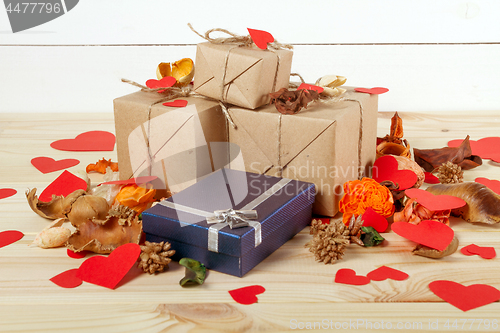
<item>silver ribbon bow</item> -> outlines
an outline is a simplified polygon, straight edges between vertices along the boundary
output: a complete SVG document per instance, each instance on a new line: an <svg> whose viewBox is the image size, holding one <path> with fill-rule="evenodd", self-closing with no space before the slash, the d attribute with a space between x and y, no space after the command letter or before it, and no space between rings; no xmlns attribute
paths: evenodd
<svg viewBox="0 0 500 333"><path fill-rule="evenodd" d="M223 223L227 223L231 229L239 228L243 227L250 226L250 220L256 220L258 217L256 210L241 210L228 209L224 210L218 210L214 211L214 216L209 217L205 218L208 224Z"/></svg>

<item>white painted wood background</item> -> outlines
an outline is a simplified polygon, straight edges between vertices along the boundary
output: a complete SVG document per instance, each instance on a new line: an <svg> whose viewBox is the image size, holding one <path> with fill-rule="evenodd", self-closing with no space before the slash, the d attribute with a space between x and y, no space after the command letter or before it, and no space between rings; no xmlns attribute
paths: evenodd
<svg viewBox="0 0 500 333"><path fill-rule="evenodd" d="M75 8L63 16L45 24L13 35L5 10L0 7L0 112L112 112L112 99L137 90L120 82L122 77L142 82L154 77L157 64L187 57L195 58L195 44L203 41L186 27L189 21L200 33L217 26L239 34L246 34L247 27L269 31L281 42L295 44L292 71L301 73L307 81L313 82L322 75L333 74L347 76L349 85L368 87L381 86L389 88L390 92L380 97L379 111L443 112L493 110L500 110L500 0L461 1L457 0L345 0L230 1L102 0L81 0Z"/></svg>

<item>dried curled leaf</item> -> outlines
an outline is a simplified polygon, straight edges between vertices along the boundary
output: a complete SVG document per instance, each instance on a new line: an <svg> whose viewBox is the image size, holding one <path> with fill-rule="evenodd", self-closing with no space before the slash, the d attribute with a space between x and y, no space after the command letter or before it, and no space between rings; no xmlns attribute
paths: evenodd
<svg viewBox="0 0 500 333"><path fill-rule="evenodd" d="M436 195L451 195L462 199L467 203L465 206L452 210L452 214L461 217L468 222L477 222L491 224L500 223L500 196L484 185L476 182L466 182L468 183L448 184L442 184L431 186L426 190Z"/></svg>
<svg viewBox="0 0 500 333"><path fill-rule="evenodd" d="M188 58L184 58L177 61L172 64L168 63L160 63L157 68L156 75L159 81L164 77L169 76L174 77L177 81L174 86L179 87L183 87L188 85L192 80L194 76L194 63L192 59Z"/></svg>
<svg viewBox="0 0 500 333"><path fill-rule="evenodd" d="M482 165L482 161L481 157L472 154L472 150L470 146L469 137L468 135L459 147L446 147L439 149L428 149L424 150L418 149L414 149L415 161L428 172L431 172L443 164L449 161L460 166L462 170L468 170L476 167Z"/></svg>
<svg viewBox="0 0 500 333"><path fill-rule="evenodd" d="M283 88L278 91L270 94L271 100L270 104L275 104L276 110L283 114L295 114L299 112L303 107L307 108L308 103L319 98L319 92L312 90L302 89L290 91L286 88Z"/></svg>
<svg viewBox="0 0 500 333"><path fill-rule="evenodd" d="M26 194L27 200L32 210L40 216L49 219L67 218L66 214L71 210L71 206L80 196L85 195L85 190L77 190L65 197L61 196L57 196L53 195L51 202L45 202L39 201L36 195L36 188L33 189L27 191Z"/></svg>
<svg viewBox="0 0 500 333"><path fill-rule="evenodd" d="M93 219L95 220L88 220L78 225L77 229L67 241L66 246L74 252L79 252L85 250L101 254L110 253L115 249L121 245L129 243L139 244L142 232L142 222L138 219L138 215L133 211L123 206L119 206L115 209L110 210L108 216L103 220Z"/></svg>
<svg viewBox="0 0 500 333"><path fill-rule="evenodd" d="M63 246L69 238L71 234L71 230L62 226L66 219L65 218L61 218L54 221L54 222L37 234L32 244L42 248L51 248Z"/></svg>
<svg viewBox="0 0 500 333"><path fill-rule="evenodd" d="M118 172L118 163L114 162L111 161L111 159L107 160L103 158L94 164L90 164L86 167L86 171L87 173L92 172L97 172L102 174L106 174L106 171L108 167L114 172Z"/></svg>
<svg viewBox="0 0 500 333"><path fill-rule="evenodd" d="M448 256L456 252L457 248L458 250L459 242L458 240L455 236L452 241L447 247L445 250L441 251L419 244L412 252L413 254L435 259L442 258L446 256Z"/></svg>

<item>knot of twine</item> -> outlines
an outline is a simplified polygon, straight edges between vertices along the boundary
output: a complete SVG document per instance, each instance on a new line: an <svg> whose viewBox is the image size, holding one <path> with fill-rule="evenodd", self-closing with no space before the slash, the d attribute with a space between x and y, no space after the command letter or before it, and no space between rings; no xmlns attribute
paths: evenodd
<svg viewBox="0 0 500 333"><path fill-rule="evenodd" d="M225 29L218 28L214 28L206 31L204 35L201 34L194 29L190 23L188 23L189 28L195 33L202 38L213 44L235 44L239 46L245 47L249 47L254 43L250 35L244 36L238 35L229 31ZM280 43L275 40L269 44L268 42L268 47L275 50L286 49L293 49L293 45ZM221 32L231 36L232 37L225 37L213 38L209 35L214 32Z"/></svg>

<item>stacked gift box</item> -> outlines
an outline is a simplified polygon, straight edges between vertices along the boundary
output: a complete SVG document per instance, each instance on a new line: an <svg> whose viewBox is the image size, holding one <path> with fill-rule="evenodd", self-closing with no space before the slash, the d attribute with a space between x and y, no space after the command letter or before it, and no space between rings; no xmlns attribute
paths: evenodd
<svg viewBox="0 0 500 333"><path fill-rule="evenodd" d="M115 99L114 104L118 155L121 179L142 176L157 176L155 187L175 194L143 213L143 224L147 239L151 241L168 241L176 251L177 258L190 257L205 263L208 268L238 276L243 275L309 224L312 214L331 217L338 213L343 183L369 175L368 171L375 159L377 116L377 96L356 92L348 86L341 98L311 103L297 114L282 114L271 104L269 94L288 87L292 60L292 51L278 48L261 49L253 45L216 44L211 42L198 44L193 91L186 99L187 107L175 108L157 102L163 97L156 92L141 91ZM245 211L252 211L256 219L247 218ZM242 220L243 226L237 227L233 222Z"/></svg>

